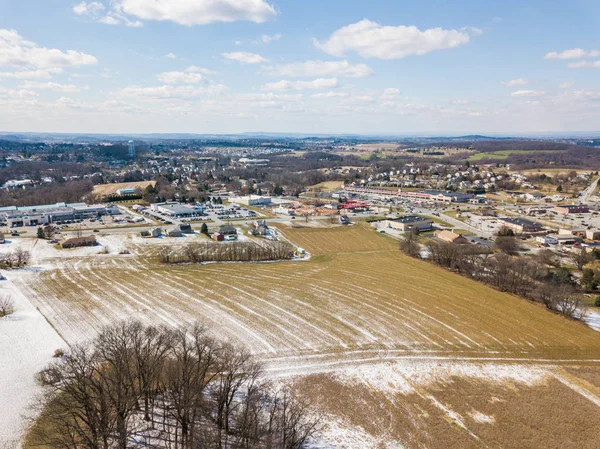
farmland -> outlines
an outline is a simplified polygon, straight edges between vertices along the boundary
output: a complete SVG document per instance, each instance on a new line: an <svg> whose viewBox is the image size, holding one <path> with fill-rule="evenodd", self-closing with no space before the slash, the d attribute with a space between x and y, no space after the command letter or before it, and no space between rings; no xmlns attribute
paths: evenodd
<svg viewBox="0 0 600 449"><path fill-rule="evenodd" d="M492 159L504 160L511 155L528 154L551 153L559 153L563 151L559 150L549 150L545 151L525 150L500 150L498 151L486 152L482 152L474 154L468 157L468 160L472 162L476 161Z"/></svg>
<svg viewBox="0 0 600 449"><path fill-rule="evenodd" d="M144 189L149 186L154 186L156 181L141 181L139 182L128 182L107 184L103 184L95 185L94 188L93 193L103 197L116 194L119 189L131 188L135 188Z"/></svg>
<svg viewBox="0 0 600 449"><path fill-rule="evenodd" d="M90 338L102 326L124 318L176 326L198 320L207 323L219 337L245 344L265 365L268 373L311 397L331 419L327 427L330 442L343 434L346 440L337 447L370 447L382 425L386 427L386 444L395 441L414 447L423 444L444 448L444 437L456 442L455 447L483 447L483 441L496 442L505 447L528 447L531 430L519 427L521 445L510 446L506 427L529 416L527 409L538 414L540 428L552 429L557 423L547 410L561 399L570 400L579 416L591 416L600 404L597 361L600 357L600 335L583 325L552 314L536 304L497 291L424 262L401 255L394 241L361 225L314 229L279 227L286 237L312 254L308 261L251 264L159 265L151 246L125 241L133 255L90 255L53 259L45 272L23 274L14 282L69 344ZM577 437L581 447L592 447L593 435L581 432ZM577 427L566 427L568 433Z"/></svg>

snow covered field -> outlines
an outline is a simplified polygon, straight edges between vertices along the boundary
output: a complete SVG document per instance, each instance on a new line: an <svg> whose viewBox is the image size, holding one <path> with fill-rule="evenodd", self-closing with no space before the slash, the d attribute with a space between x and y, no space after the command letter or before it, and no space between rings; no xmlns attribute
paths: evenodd
<svg viewBox="0 0 600 449"><path fill-rule="evenodd" d="M99 241L111 254L100 254L102 247L59 250L35 239L17 239L5 249L20 246L32 252L32 268L7 272L8 281L0 281L0 290L11 291L17 303L18 313L0 322L0 360L11 362L0 367L0 398L8 398L11 408L0 408L0 441L18 440L38 391L33 376L49 361L57 348L93 337L102 326L131 317L146 322L176 326L198 320L206 322L218 337L244 343L265 365L267 374L283 382L307 382L309 392L321 392L319 397L335 401L341 392L361 391L373 404L376 423L389 413L381 408L381 397L402 398L390 405L398 421L412 415L406 426L430 419L451 422L472 441L473 437L502 421L506 412L485 406L463 410L449 404L457 398L445 397L454 384L447 379L457 379L512 400L511 388L538 393L548 386L591 403L598 393L591 385L559 381L556 372L564 364L597 364L600 358L598 334L532 304L488 288L425 263L403 257L386 237L356 226L343 229L284 229L287 238L311 252L311 260L303 263L286 262L269 264L221 264L164 266L154 261L157 245L166 244L166 239L147 240L123 233L99 237ZM348 402L339 409L326 402L320 405L329 420L318 448L400 448L410 436L393 429L378 434L367 421L342 414L344 409L361 408L360 395L356 403ZM412 398L415 409L399 407L406 398ZM129 248L133 254L119 255L122 248Z"/></svg>
<svg viewBox="0 0 600 449"><path fill-rule="evenodd" d="M40 389L35 382L35 375L48 363L52 360L52 355L56 349L65 348L66 344L40 313L16 287L11 280L22 275L15 271L7 275L9 280L0 281L0 295L9 294L15 302L16 313L0 319L0 403L0 442L10 443L19 441L28 417L32 417L33 411L31 407L35 404L36 396L40 394Z"/></svg>

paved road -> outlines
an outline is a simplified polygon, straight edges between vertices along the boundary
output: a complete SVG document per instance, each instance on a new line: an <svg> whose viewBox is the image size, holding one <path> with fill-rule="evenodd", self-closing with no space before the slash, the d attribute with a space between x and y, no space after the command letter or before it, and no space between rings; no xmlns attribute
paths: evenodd
<svg viewBox="0 0 600 449"><path fill-rule="evenodd" d="M588 203L592 202L591 198L595 191L600 180L600 178L598 178L592 182L590 186L585 189L581 194L581 201L584 203Z"/></svg>

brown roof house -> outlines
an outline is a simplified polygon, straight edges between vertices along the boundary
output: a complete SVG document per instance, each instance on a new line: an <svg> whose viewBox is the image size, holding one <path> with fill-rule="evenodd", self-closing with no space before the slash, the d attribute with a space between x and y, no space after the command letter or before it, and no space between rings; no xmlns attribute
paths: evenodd
<svg viewBox="0 0 600 449"><path fill-rule="evenodd" d="M460 234L454 233L453 231L445 230L438 230L434 232L435 237L443 241L448 243L461 244L469 244L469 240Z"/></svg>
<svg viewBox="0 0 600 449"><path fill-rule="evenodd" d="M63 248L71 248L87 246L95 246L97 243L95 236L87 236L85 237L78 237L66 238L59 241L60 246Z"/></svg>

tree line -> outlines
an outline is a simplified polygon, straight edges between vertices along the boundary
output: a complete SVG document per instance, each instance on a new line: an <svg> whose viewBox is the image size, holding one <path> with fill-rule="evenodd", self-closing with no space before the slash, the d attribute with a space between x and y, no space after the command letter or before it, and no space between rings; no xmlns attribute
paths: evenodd
<svg viewBox="0 0 600 449"><path fill-rule="evenodd" d="M262 368L246 350L210 337L205 326L196 324L174 330L166 327L145 326L132 320L107 327L89 344L75 346L39 374L39 381L45 388L45 405L29 435L29 444L55 448L100 449L136 447L179 449L303 449L317 430L319 420L309 413L308 404L287 389L277 389L264 378Z"/></svg>
<svg viewBox="0 0 600 449"><path fill-rule="evenodd" d="M583 319L588 310L582 294L578 291L576 283L569 269L560 266L560 261L552 250L542 250L536 255L517 256L504 252L498 252L472 245L462 245L431 240L425 244L426 258L435 264L491 286L501 291L511 293L535 301L541 302L549 309L560 313L570 318ZM411 257L421 258L422 253L417 233L407 233L400 239L400 250ZM589 253L584 250L573 254L572 258L580 265L584 259L589 261Z"/></svg>
<svg viewBox="0 0 600 449"><path fill-rule="evenodd" d="M286 242L272 241L265 241L260 244L249 242L213 243L209 242L203 243L193 243L177 247L163 246L158 253L158 258L161 263L169 264L190 263L215 262L252 262L282 260L288 260L292 258L294 254L294 247L290 244Z"/></svg>
<svg viewBox="0 0 600 449"><path fill-rule="evenodd" d="M26 266L30 262L31 258L30 252L21 248L14 249L16 250L5 253L0 253L0 268L20 268Z"/></svg>

